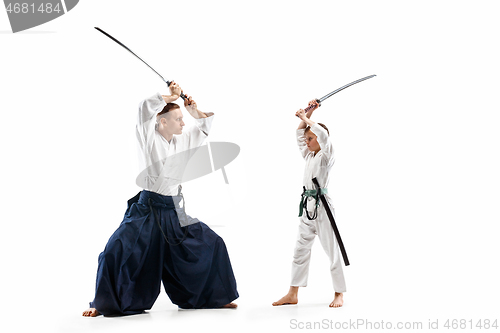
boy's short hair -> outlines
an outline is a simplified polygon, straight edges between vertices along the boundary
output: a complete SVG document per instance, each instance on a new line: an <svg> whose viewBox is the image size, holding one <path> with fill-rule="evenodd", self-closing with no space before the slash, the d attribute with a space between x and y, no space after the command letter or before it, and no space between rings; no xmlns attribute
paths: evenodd
<svg viewBox="0 0 500 333"><path fill-rule="evenodd" d="M316 123L319 125L324 128L327 132L328 136L329 135L329 131L327 127L325 127L327 126L321 123ZM304 134L311 130L310 126L307 126L305 129Z"/></svg>

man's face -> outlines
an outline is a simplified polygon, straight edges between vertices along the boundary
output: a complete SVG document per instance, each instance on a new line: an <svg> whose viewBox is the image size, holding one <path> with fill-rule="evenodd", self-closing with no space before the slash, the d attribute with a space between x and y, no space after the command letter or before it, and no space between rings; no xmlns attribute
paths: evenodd
<svg viewBox="0 0 500 333"><path fill-rule="evenodd" d="M182 112L180 108L175 108L168 112L166 117L162 119L166 120L165 121L164 125L169 133L174 134L182 134L182 129L185 124L183 121L183 117Z"/></svg>
<svg viewBox="0 0 500 333"><path fill-rule="evenodd" d="M316 153L321 149L319 144L317 141L317 136L310 130L305 133L306 139L306 144L309 150Z"/></svg>

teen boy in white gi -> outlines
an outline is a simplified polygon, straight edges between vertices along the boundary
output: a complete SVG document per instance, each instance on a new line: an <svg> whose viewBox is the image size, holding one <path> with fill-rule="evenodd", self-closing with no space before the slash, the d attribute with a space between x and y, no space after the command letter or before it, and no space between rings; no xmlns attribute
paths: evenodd
<svg viewBox="0 0 500 333"><path fill-rule="evenodd" d="M288 294L272 305L298 304L298 288L307 286L311 250L316 234L330 261L330 269L335 295L329 307L341 307L343 303L343 294L346 290L339 248L326 212L323 207L317 207L317 216L310 221L309 217L314 217L316 201L313 197L307 197L307 207L300 218L299 231L292 264L292 278ZM302 108L295 114L302 120L297 130L297 144L306 164L303 181L303 186L308 190L316 189L311 179L316 177L323 188L327 188L330 176L330 171L334 163L334 151L329 136L328 130L325 125L309 120L314 110L320 105L314 100L308 104L316 106L306 113ZM331 202L330 198L325 194L327 201Z"/></svg>

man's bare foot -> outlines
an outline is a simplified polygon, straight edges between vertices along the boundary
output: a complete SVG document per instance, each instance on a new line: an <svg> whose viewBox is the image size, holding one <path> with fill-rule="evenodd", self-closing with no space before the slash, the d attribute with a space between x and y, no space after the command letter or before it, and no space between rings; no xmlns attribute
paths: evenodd
<svg viewBox="0 0 500 333"><path fill-rule="evenodd" d="M94 308L90 308L88 309L87 310L83 312L82 316L89 317L95 317L101 314Z"/></svg>
<svg viewBox="0 0 500 333"><path fill-rule="evenodd" d="M237 304L233 303L228 303L230 304L227 304L221 307L222 308L237 308Z"/></svg>
<svg viewBox="0 0 500 333"><path fill-rule="evenodd" d="M333 301L332 302L329 306L330 307L335 307L333 308L341 307L343 304L343 295L344 294L335 292L335 296Z"/></svg>
<svg viewBox="0 0 500 333"><path fill-rule="evenodd" d="M297 304L298 302L298 288L300 287L295 287L291 286L289 291L287 295L286 295L276 302L273 302L272 305L275 306L286 305L293 304Z"/></svg>

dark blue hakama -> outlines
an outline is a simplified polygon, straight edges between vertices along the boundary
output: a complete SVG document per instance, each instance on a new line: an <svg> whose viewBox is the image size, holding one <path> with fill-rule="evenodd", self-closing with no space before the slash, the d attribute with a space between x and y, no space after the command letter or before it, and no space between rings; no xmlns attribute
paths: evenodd
<svg viewBox="0 0 500 333"><path fill-rule="evenodd" d="M200 222L184 227L180 226L172 197L144 190L128 201L128 207L123 220L119 227L110 238L103 252L99 255L95 299L89 305L104 315L127 315L140 313L152 307L160 292L160 283L163 282L165 290L172 302L182 308L217 308L227 304L239 297L230 261L224 241L204 223ZM154 209L168 242L165 239L150 207Z"/></svg>

